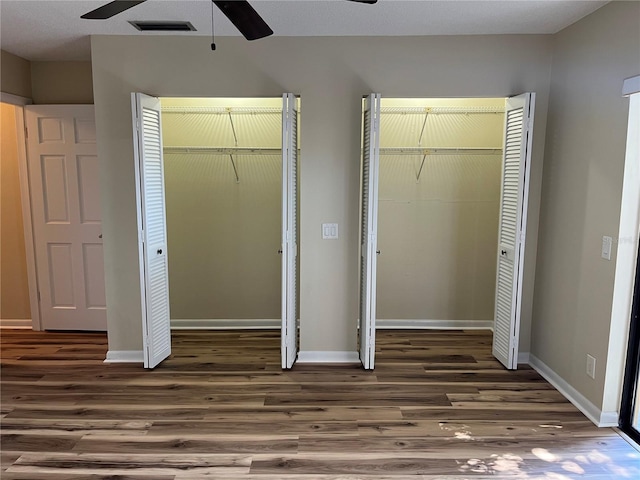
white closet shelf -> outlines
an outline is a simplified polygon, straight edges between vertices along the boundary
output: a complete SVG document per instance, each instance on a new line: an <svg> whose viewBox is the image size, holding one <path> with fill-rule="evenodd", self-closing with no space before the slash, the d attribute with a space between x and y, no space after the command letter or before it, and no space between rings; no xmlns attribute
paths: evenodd
<svg viewBox="0 0 640 480"><path fill-rule="evenodd" d="M396 155L400 156L419 155L502 155L502 148L435 148L413 147L387 147L379 149L380 155Z"/></svg>
<svg viewBox="0 0 640 480"><path fill-rule="evenodd" d="M381 114L416 114L420 115L429 114L497 114L501 114L505 111L504 107L452 107L443 106L439 107L385 107L381 108Z"/></svg>
<svg viewBox="0 0 640 480"><path fill-rule="evenodd" d="M242 114L282 114L282 108L264 107L218 107L196 106L191 106L187 107L183 106L166 106L161 109L162 113L177 114L211 114L215 115Z"/></svg>
<svg viewBox="0 0 640 480"><path fill-rule="evenodd" d="M220 147L198 146L165 146L162 151L166 154L199 154L222 155L276 155L281 156L283 151L279 148L245 147Z"/></svg>

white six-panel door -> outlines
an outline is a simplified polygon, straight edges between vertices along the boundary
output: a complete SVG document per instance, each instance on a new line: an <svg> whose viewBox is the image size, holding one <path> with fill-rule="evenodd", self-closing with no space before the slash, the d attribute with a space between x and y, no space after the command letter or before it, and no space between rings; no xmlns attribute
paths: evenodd
<svg viewBox="0 0 640 480"><path fill-rule="evenodd" d="M28 170L41 323L43 330L106 330L106 310L98 161L96 145L96 135L93 105L40 105L25 107L27 128Z"/></svg>
<svg viewBox="0 0 640 480"><path fill-rule="evenodd" d="M502 189L501 195L498 244L497 275L493 345L493 355L508 369L517 369L522 292L522 287L530 170L535 93L526 93L506 100L503 154Z"/></svg>
<svg viewBox="0 0 640 480"><path fill-rule="evenodd" d="M282 253L282 311L281 346L282 368L288 369L292 367L297 357L297 248L297 164L298 160L297 137L297 116L296 99L293 94L283 94L282 134Z"/></svg>
<svg viewBox="0 0 640 480"><path fill-rule="evenodd" d="M365 99L363 126L362 192L361 209L361 263L359 322L359 347L360 359L365 369L374 369L375 351L376 290L377 240L378 206L379 139L380 121L380 94L372 94Z"/></svg>
<svg viewBox="0 0 640 480"><path fill-rule="evenodd" d="M161 116L161 104L160 99L139 93L132 93L132 104L138 221L138 229L142 306L144 368L153 368L171 354L171 343L166 226Z"/></svg>

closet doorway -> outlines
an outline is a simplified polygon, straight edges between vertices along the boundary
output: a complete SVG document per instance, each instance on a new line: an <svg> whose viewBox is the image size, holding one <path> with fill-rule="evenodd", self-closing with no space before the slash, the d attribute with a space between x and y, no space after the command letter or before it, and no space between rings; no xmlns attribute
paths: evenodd
<svg viewBox="0 0 640 480"><path fill-rule="evenodd" d="M132 99L136 161L139 239L145 368L153 368L171 354L171 328L241 329L246 328L275 328L280 329L282 368L291 368L297 356L297 219L298 99L290 93L278 98L251 99L207 98L156 98L134 92Z"/></svg>
<svg viewBox="0 0 640 480"><path fill-rule="evenodd" d="M493 355L509 369L517 369L517 359L528 189L528 177L532 137L534 93L511 98L387 99L374 94L365 99L363 120L362 229L360 323L360 354L364 368L373 369L376 328L450 329L493 328Z"/></svg>

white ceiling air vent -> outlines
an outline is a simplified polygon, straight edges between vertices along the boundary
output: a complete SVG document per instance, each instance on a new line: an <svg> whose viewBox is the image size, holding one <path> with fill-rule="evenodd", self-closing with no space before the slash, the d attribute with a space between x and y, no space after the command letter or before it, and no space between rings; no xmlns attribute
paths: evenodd
<svg viewBox="0 0 640 480"><path fill-rule="evenodd" d="M196 31L195 27L190 22L184 21L129 21L130 24L140 31L160 31L164 32L171 31Z"/></svg>

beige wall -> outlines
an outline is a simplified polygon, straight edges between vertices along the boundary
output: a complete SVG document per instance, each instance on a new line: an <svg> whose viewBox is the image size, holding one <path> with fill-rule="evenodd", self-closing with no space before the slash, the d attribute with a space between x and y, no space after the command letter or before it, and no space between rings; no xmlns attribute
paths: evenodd
<svg viewBox="0 0 640 480"><path fill-rule="evenodd" d="M613 2L555 36L553 69L544 174L531 352L596 406L601 409L610 324L615 263L615 247L611 261L603 260L600 255L602 235L616 237L618 231L629 100L621 96L623 78L640 74L640 4L636 2ZM597 358L595 381L586 375L586 354L590 354Z"/></svg>
<svg viewBox="0 0 640 480"><path fill-rule="evenodd" d="M426 157L418 182L417 177L424 156L380 155L378 244L381 254L378 258L377 319L476 320L493 320L494 306L501 169L501 155L430 155ZM466 148L502 148L504 114L450 114L432 113L425 118L424 114L385 113L385 107L392 102L383 98L380 137L381 147ZM504 99L486 99L482 103L456 99L442 100L416 100L406 105L423 108L440 106L463 107L482 106L504 108Z"/></svg>
<svg viewBox="0 0 640 480"><path fill-rule="evenodd" d="M34 104L93 104L93 90L91 62L72 62L68 61L32 62L2 50L1 55L1 71L0 88L2 92L8 93L32 99Z"/></svg>
<svg viewBox="0 0 640 480"><path fill-rule="evenodd" d="M168 153L164 154L171 319L279 319L281 304L281 257L277 253L281 243L281 155L235 155L234 160L238 174L238 182L229 156L198 153ZM235 143L228 115L193 113L169 113L165 111L162 116L164 146L233 147ZM282 115L278 113L233 114L234 126L240 147L281 148ZM211 101L163 99L163 106L210 105ZM260 107L266 102L244 102L243 108ZM282 99L269 102L278 109L282 109ZM231 107L233 102L220 101L221 106Z"/></svg>
<svg viewBox="0 0 640 480"><path fill-rule="evenodd" d="M1 138L0 149L0 240L0 320L31 319L30 310L24 237L20 188L18 154L16 126L15 107L4 103L0 103L1 116L0 121Z"/></svg>
<svg viewBox="0 0 640 480"><path fill-rule="evenodd" d="M31 65L29 61L0 49L0 88L2 92L20 96L27 98L31 98L32 94L31 79Z"/></svg>
<svg viewBox="0 0 640 480"><path fill-rule="evenodd" d="M91 62L72 62L68 61L50 62L31 62L32 97L35 104L93 104L93 91Z"/></svg>
<svg viewBox="0 0 640 480"><path fill-rule="evenodd" d="M220 38L217 52L211 52L206 38L190 37L97 36L92 38L93 73L99 154L105 161L101 163L103 219L110 350L139 350L142 344L130 98L130 91L148 92L161 96L278 96L287 91L302 95L302 154L300 170L300 307L302 351L355 351L358 311L359 177L361 97L375 90L388 97L501 97L534 90L539 95L535 130L529 232L533 240L536 236L551 53L550 36L517 36L418 37L270 38L260 42L247 42L241 38ZM528 351L531 296L536 252L535 242L529 242L526 260L525 296L521 344ZM340 240L322 241L321 223L334 221L340 225Z"/></svg>

